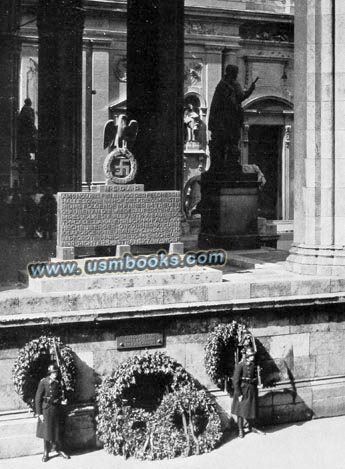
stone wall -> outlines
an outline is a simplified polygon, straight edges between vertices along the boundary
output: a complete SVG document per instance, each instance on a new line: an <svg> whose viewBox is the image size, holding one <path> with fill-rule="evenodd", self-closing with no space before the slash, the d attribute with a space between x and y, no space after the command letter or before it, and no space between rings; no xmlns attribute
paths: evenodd
<svg viewBox="0 0 345 469"><path fill-rule="evenodd" d="M280 382L275 390L269 389L261 392L264 422L279 420L279 411L285 416L287 409L282 402L288 403L289 399L277 398L272 395L279 390L279 395L295 393L297 398L301 391L306 406L312 411L297 415L294 410L291 415L292 420L310 415L317 417L345 412L345 364L343 346L345 335L345 312L342 306L329 305L320 307L294 308L244 311L240 314L224 311L214 315L179 317L125 321L107 321L103 324L70 324L53 328L45 327L9 328L3 336L0 353L1 374L0 387L0 411L8 411L24 409L24 405L14 391L12 381L11 370L19 349L29 341L50 331L62 338L63 342L71 346L76 355L78 374L76 397L77 404L93 403L95 393L95 386L100 382L101 378L129 356L140 352L140 350L121 351L117 350L116 338L130 328L131 334L154 330L164 331L164 345L159 348L176 359L203 385L213 391L216 387L207 376L204 364L204 348L208 334L218 323L236 320L246 321L264 351L265 361L263 368L274 374ZM336 389L340 390L337 399L328 401L328 391L323 395L329 384L335 385Z"/></svg>
<svg viewBox="0 0 345 469"><path fill-rule="evenodd" d="M111 370L128 357L141 352L141 350L117 350L117 338L122 335L156 331L164 333L163 346L159 348L180 362L200 383L208 388L216 398L224 427L231 425L231 398L224 390L216 388L207 375L204 364L204 348L208 334L217 324L230 322L234 320L245 321L257 339L260 353L264 359L262 363L264 381L273 378L277 381L275 386L261 389L259 393L259 418L261 424L282 423L345 414L345 363L343 346L345 337L345 311L342 304L287 307L274 307L247 306L211 308L206 312L191 308L184 316L177 308L162 316L153 318L154 309L140 319L115 320L111 315L100 323L66 323L66 317L61 317L61 324L53 326L36 325L16 327L14 316L12 325L3 328L0 352L0 458L40 453L42 449L40 442L35 436L36 420L15 392L12 382L12 368L20 348L33 339L50 332L58 336L74 350L78 370L75 400L67 409L66 437L72 449L89 448L99 445L95 433L95 387ZM18 445L16 434L21 434L21 444Z"/></svg>
<svg viewBox="0 0 345 469"><path fill-rule="evenodd" d="M214 1L206 0L186 0L185 2L186 6L199 6L217 8L223 8L229 10L247 10L267 12L282 13L294 14L294 8L295 0L218 0Z"/></svg>

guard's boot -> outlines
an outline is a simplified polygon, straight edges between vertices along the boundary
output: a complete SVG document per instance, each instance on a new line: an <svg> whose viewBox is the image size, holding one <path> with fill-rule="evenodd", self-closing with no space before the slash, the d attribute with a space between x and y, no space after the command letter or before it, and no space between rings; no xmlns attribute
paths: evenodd
<svg viewBox="0 0 345 469"><path fill-rule="evenodd" d="M243 417L238 417L238 434L239 438L244 438L243 423Z"/></svg>
<svg viewBox="0 0 345 469"><path fill-rule="evenodd" d="M245 431L249 433L252 431L252 426L250 421L246 419L244 419L244 431Z"/></svg>
<svg viewBox="0 0 345 469"><path fill-rule="evenodd" d="M44 440L44 451L42 459L42 462L47 462L49 459L49 455L50 445L48 441L46 440Z"/></svg>

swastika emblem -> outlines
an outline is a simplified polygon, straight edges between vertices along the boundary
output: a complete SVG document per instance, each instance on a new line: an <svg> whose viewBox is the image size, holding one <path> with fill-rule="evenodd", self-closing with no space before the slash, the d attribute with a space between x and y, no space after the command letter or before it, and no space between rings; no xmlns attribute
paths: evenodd
<svg viewBox="0 0 345 469"><path fill-rule="evenodd" d="M116 149L109 153L105 159L103 166L104 171L106 178L106 184L126 184L134 180L137 170L137 164L135 159L131 152L124 148L119 148L121 149Z"/></svg>
<svg viewBox="0 0 345 469"><path fill-rule="evenodd" d="M131 164L129 160L130 159L122 158L114 158L114 159L111 166L112 172L116 177L126 177L130 174L131 168Z"/></svg>

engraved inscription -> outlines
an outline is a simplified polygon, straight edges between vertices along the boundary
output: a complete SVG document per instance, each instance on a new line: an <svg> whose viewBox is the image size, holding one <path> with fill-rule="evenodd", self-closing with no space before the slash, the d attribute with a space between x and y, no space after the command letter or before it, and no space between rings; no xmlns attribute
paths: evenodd
<svg viewBox="0 0 345 469"><path fill-rule="evenodd" d="M180 193L176 191L148 192L124 192L59 193L57 198L58 206L58 245L69 247L94 246L125 244L162 244L179 241L180 232Z"/></svg>

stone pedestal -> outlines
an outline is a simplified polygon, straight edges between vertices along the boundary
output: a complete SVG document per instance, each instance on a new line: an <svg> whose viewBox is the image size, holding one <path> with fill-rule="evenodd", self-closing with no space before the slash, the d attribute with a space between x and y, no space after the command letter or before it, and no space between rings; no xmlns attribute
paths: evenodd
<svg viewBox="0 0 345 469"><path fill-rule="evenodd" d="M256 175L250 175L238 173L236 179L231 180L220 174L211 175L206 173L202 177L201 187L202 192L201 211L202 216L201 229L199 237L199 246L204 249L213 248L222 248L227 250L240 249L254 249L259 247L259 240L257 224L258 194L258 184L256 180Z"/></svg>
<svg viewBox="0 0 345 469"><path fill-rule="evenodd" d="M57 243L56 254L57 258L65 260L74 258L76 247L89 247L131 245L160 245L180 242L180 211L181 203L179 191L144 191L142 185L132 184L134 185L109 185L94 187L92 192L63 192L57 194Z"/></svg>

